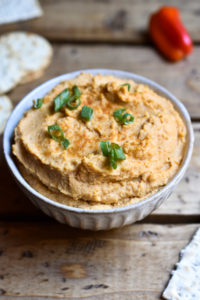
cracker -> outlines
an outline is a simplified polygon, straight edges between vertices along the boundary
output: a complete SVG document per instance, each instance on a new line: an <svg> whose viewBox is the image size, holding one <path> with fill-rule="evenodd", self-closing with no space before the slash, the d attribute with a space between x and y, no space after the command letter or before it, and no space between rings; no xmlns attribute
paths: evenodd
<svg viewBox="0 0 200 300"><path fill-rule="evenodd" d="M40 36L36 34L24 32L12 32L1 36L0 41L1 44L7 45L18 59L20 62L25 73L23 77L21 78L20 83L25 83L33 80L41 76L43 72L47 67L50 63L52 56L52 48L50 44L47 40Z"/></svg>
<svg viewBox="0 0 200 300"><path fill-rule="evenodd" d="M0 3L0 24L12 23L13 22L25 20L30 19L37 17L40 17L42 14L42 10L38 0L1 0Z"/></svg>
<svg viewBox="0 0 200 300"><path fill-rule="evenodd" d="M12 104L10 98L4 95L1 95L0 98L0 135L3 132L6 122L12 110Z"/></svg>
<svg viewBox="0 0 200 300"><path fill-rule="evenodd" d="M175 271L172 271L172 276L168 284L168 285L163 294L163 298L170 300L189 300L191 299L196 300L200 300L200 227L187 247L181 251L181 259L179 263L177 263L177 267Z"/></svg>
<svg viewBox="0 0 200 300"><path fill-rule="evenodd" d="M20 62L18 58L16 57L8 46L1 43L0 44L0 90L0 94L3 94L9 91L18 84L25 74Z"/></svg>

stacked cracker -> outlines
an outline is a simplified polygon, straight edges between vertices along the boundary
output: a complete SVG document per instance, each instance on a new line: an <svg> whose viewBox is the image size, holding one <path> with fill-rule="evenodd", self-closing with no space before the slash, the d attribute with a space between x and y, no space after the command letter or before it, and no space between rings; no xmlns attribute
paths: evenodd
<svg viewBox="0 0 200 300"><path fill-rule="evenodd" d="M36 79L41 76L50 63L52 56L52 48L48 41L42 37L36 34L24 32L13 32L1 36L0 39L0 112L1 116L0 125L0 134L3 129L3 125L5 122L5 118L7 119L8 113L8 108L9 106L11 111L12 106L9 98L3 94L11 90L18 84L29 82ZM6 109L6 114L3 113L5 107Z"/></svg>

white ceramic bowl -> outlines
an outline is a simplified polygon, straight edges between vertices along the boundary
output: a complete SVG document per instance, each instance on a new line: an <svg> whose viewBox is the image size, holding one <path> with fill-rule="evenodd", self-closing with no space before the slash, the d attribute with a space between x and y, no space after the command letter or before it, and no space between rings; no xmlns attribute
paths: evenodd
<svg viewBox="0 0 200 300"><path fill-rule="evenodd" d="M189 114L183 104L174 96L164 88L152 81L141 76L131 73L117 70L99 69L91 69L87 70L82 70L62 75L52 79L44 83L32 91L20 101L13 111L7 123L4 133L3 141L4 155L11 172L19 185L31 201L46 214L53 217L61 223L65 223L78 228L93 230L105 230L120 227L135 222L144 218L159 206L164 200L168 198L174 188L182 178L190 161L193 147L194 137ZM61 81L68 80L77 76L81 72L88 72L94 75L100 72L103 76L108 74L127 79L131 79L139 83L143 83L148 85L159 94L163 95L171 101L176 109L180 114L185 123L187 130L187 144L184 158L181 167L169 183L156 193L137 203L118 208L100 210L75 208L52 201L35 190L28 184L19 171L11 152L11 147L13 140L13 132L19 121L22 117L25 111L31 108L33 99L41 98L56 85Z"/></svg>

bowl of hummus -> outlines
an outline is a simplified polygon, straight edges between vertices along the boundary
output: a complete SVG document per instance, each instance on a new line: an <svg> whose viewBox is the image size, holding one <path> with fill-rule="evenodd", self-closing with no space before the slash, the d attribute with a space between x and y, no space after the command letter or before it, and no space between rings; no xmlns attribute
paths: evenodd
<svg viewBox="0 0 200 300"><path fill-rule="evenodd" d="M8 121L5 129L3 142L5 158L9 167L17 182L32 202L44 212L60 222L68 224L74 227L93 230L102 230L120 227L142 219L158 207L171 193L183 176L190 160L192 153L194 137L189 115L185 107L178 99L165 89L153 81L135 74L117 70L92 69L78 71L62 75L52 79L39 86L22 99L15 108Z"/></svg>

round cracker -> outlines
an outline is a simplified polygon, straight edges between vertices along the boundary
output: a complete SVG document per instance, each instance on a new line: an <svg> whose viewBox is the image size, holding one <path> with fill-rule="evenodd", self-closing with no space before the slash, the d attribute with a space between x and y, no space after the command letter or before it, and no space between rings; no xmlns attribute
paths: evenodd
<svg viewBox="0 0 200 300"><path fill-rule="evenodd" d="M19 60L13 53L11 49L6 45L5 45L0 42L0 90L0 94L2 94L8 92L20 82L25 74L24 73L23 69Z"/></svg>
<svg viewBox="0 0 200 300"><path fill-rule="evenodd" d="M41 76L43 72L47 67L50 63L53 51L52 52L52 47L48 41L44 38L36 34L24 32L11 32L0 37L0 42L8 46L16 56L19 60L25 72L24 76L21 78L20 82L23 83L31 81Z"/></svg>
<svg viewBox="0 0 200 300"><path fill-rule="evenodd" d="M5 125L10 114L12 110L12 103L9 97L5 96L6 95L1 95L0 98L0 135L3 132Z"/></svg>

